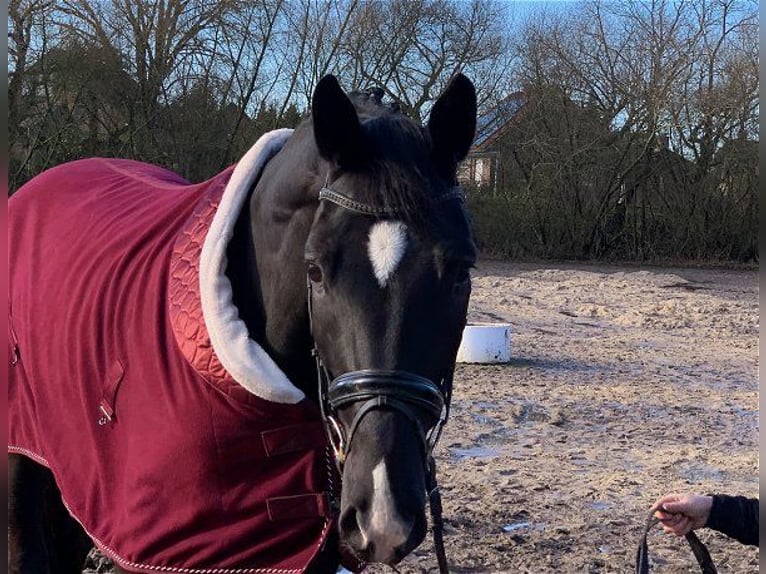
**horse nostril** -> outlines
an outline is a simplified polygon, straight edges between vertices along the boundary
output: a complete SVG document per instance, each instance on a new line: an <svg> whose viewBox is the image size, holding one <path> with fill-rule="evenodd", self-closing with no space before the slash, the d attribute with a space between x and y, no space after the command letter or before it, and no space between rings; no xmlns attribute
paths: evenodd
<svg viewBox="0 0 766 574"><path fill-rule="evenodd" d="M362 530L359 520L359 515L356 508L350 507L342 513L339 523L339 527L342 540L348 544L355 550L359 552L364 552L368 550L368 541Z"/></svg>
<svg viewBox="0 0 766 574"><path fill-rule="evenodd" d="M339 524L341 532L345 536L351 533L361 531L358 522L356 509L352 507L343 512Z"/></svg>
<svg viewBox="0 0 766 574"><path fill-rule="evenodd" d="M339 527L341 543L347 547L358 559L364 562L375 562L376 547L373 541L364 530L360 522L360 512L355 508L351 507L341 513L341 517L339 523Z"/></svg>
<svg viewBox="0 0 766 574"><path fill-rule="evenodd" d="M341 541L359 559L365 562L393 565L399 562L421 543L425 536L427 528L425 515L416 515L383 524L375 517L371 517L371 523L366 527L362 525L365 517L364 511L358 508L349 506L340 513L339 526Z"/></svg>

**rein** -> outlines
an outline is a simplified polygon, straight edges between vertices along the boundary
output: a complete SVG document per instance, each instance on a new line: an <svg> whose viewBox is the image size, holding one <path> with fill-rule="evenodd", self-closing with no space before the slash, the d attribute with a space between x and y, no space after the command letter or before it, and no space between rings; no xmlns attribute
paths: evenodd
<svg viewBox="0 0 766 574"><path fill-rule="evenodd" d="M709 552L705 545L698 538L694 531L690 531L685 536L700 567L702 574L717 574L717 570L713 562ZM643 533L640 540L636 555L636 574L649 574L649 565L647 536L649 532L656 524L660 522L654 515L654 509L652 509L649 514Z"/></svg>
<svg viewBox="0 0 766 574"><path fill-rule="evenodd" d="M436 475L436 465L433 452L449 416L453 381L453 368L446 374L438 384L429 379L406 371L369 369L344 373L332 380L314 340L312 281L307 277L309 327L312 338L312 354L316 360L319 406L329 444L333 452L337 470L342 475L343 467L357 429L365 416L374 410L385 409L393 410L402 414L413 423L424 449L425 459L426 489L431 517L435 552L441 574L449 574L443 539L443 523L441 498ZM363 203L329 188L329 180L319 192L319 200L327 200L344 209L365 215L382 216L395 216L405 211L397 206L383 207ZM349 428L346 432L336 417L338 409L359 402L363 403L355 415ZM456 187L429 201L435 205L454 199L464 201L464 195L460 188ZM417 407L436 418L436 423L424 431L416 412ZM333 506L340 507L335 500Z"/></svg>

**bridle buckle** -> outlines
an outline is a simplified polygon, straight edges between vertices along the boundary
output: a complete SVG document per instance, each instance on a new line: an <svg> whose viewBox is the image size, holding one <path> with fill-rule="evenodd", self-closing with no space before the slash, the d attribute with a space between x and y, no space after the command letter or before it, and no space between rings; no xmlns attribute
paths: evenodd
<svg viewBox="0 0 766 574"><path fill-rule="evenodd" d="M325 419L328 424L326 426L328 433L328 441L333 452L337 467L340 469L345 462L347 453L347 450L343 431L340 425L334 417L328 414Z"/></svg>

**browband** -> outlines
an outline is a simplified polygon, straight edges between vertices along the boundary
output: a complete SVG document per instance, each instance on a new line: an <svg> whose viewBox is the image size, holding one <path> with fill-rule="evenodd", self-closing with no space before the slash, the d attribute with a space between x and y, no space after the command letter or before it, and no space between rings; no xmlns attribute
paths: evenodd
<svg viewBox="0 0 766 574"><path fill-rule="evenodd" d="M405 210L403 207L393 206L387 207L372 205L355 200L340 192L331 189L325 185L319 192L319 200L327 200L345 209L356 212L361 214L379 216L393 216L402 214ZM437 205L450 200L456 199L462 202L465 198L463 190L458 187L454 187L441 195L429 200L430 203Z"/></svg>

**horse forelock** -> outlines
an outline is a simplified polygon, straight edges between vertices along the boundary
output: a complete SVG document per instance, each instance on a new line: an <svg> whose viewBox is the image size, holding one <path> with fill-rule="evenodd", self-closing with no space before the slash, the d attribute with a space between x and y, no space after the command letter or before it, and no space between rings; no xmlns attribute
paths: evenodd
<svg viewBox="0 0 766 574"><path fill-rule="evenodd" d="M358 169L343 174L347 182L342 191L360 202L385 208L414 228L434 231L440 226L438 212L434 205L435 199L451 190L454 183L439 175L433 160L430 139L424 129L407 116L392 110L373 108L378 114L367 116L360 114L360 118L366 147L364 160Z"/></svg>

